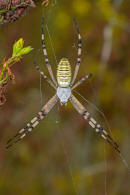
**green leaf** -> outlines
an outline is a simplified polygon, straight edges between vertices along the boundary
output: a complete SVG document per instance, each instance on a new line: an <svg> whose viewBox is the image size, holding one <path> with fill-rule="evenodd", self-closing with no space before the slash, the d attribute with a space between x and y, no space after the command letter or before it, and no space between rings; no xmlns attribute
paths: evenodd
<svg viewBox="0 0 130 195"><path fill-rule="evenodd" d="M2 10L0 10L0 13L4 13L8 11L9 10L4 9Z"/></svg>
<svg viewBox="0 0 130 195"><path fill-rule="evenodd" d="M10 66L11 64L16 62L20 60L20 58L23 58L20 56L14 56L14 57L9 59L8 62Z"/></svg>
<svg viewBox="0 0 130 195"><path fill-rule="evenodd" d="M15 11L15 8L13 7L10 9L13 11Z"/></svg>
<svg viewBox="0 0 130 195"><path fill-rule="evenodd" d="M31 48L30 46L23 48L24 44L24 42L22 38L21 38L14 44L13 48L13 52L12 57L16 57L15 56L19 59L18 60L22 57L22 55L27 54L34 48ZM17 59L14 58L13 61L17 61Z"/></svg>
<svg viewBox="0 0 130 195"><path fill-rule="evenodd" d="M13 46L13 53L11 58L10 58L5 62L4 63L2 67L1 66L0 77L0 84L1 84L8 78L8 74L6 74L7 68L8 67L9 67L20 60L21 59L23 55L28 54L33 48L29 46L28 46L24 48L23 45L24 47L24 42L22 38L20 38Z"/></svg>
<svg viewBox="0 0 130 195"><path fill-rule="evenodd" d="M8 77L7 73L3 80L0 80L0 85L5 81L6 81Z"/></svg>
<svg viewBox="0 0 130 195"><path fill-rule="evenodd" d="M23 48L24 42L22 38L20 38L13 46L13 52L12 57L19 55L18 54L21 50Z"/></svg>
<svg viewBox="0 0 130 195"><path fill-rule="evenodd" d="M23 55L27 54L32 50L34 49L29 46L24 48L20 51L20 53L18 54Z"/></svg>
<svg viewBox="0 0 130 195"><path fill-rule="evenodd" d="M0 16L0 23L3 22L4 18L4 16Z"/></svg>

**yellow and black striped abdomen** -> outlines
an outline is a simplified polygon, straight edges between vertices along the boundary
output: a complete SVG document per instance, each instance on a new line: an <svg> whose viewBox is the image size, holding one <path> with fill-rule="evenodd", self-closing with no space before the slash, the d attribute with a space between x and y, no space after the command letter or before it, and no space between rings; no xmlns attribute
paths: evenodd
<svg viewBox="0 0 130 195"><path fill-rule="evenodd" d="M57 72L57 79L59 87L69 87L71 80L71 67L69 62L68 59L64 58L62 58L59 63L58 65Z"/></svg>

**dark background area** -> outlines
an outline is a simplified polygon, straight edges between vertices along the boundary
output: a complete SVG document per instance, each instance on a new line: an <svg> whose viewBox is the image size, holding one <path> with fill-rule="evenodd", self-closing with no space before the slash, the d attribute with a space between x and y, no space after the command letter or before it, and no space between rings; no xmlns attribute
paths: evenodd
<svg viewBox="0 0 130 195"><path fill-rule="evenodd" d="M54 54L58 62L63 57L68 57L72 66L72 73L74 70L77 54L77 36L73 20L74 16L77 19L81 33L83 42L82 59L77 80L86 74L91 72L93 75L92 79L83 83L80 87L76 89L84 98L90 101L102 111L105 115L109 124L108 126L101 114L93 106L89 104L74 92L75 96L79 99L92 115L115 139L119 143L121 151L130 168L130 146L129 142L130 136L130 33L130 0L99 0L95 1L83 0L74 0L70 1L62 0L57 0L56 6L52 6L51 1L47 8L40 6L34 9L30 9L27 15L15 22L6 25L0 26L0 61L11 56L12 51L12 47L15 41L22 37L25 42L25 46L31 45L34 49L31 53L25 56L21 62L11 68L16 77L16 83L8 85L8 90L6 94L7 102L0 109L0 194L3 195L72 195L76 194L85 195L101 195L105 194L114 195L126 195L130 194L130 173L123 163L119 156L111 146L104 142L104 140L97 135L74 109L69 102L66 107L61 107L59 102L42 122L35 128L33 132L19 143L8 150L5 149L6 141L11 137L36 115L41 108L41 104L45 104L53 95L55 92L42 78L41 85L42 97L40 91L40 77L33 64L34 59L48 76L44 61L41 44L41 24L42 16L44 16L51 38L51 43L46 29L45 37L50 61L55 75L57 66ZM53 43L55 54L50 44Z"/></svg>

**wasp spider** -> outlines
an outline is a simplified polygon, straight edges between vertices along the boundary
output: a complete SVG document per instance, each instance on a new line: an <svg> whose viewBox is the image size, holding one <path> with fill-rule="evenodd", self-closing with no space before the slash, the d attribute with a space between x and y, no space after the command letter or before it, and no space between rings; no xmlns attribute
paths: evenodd
<svg viewBox="0 0 130 195"><path fill-rule="evenodd" d="M8 148L14 144L15 143L19 141L32 131L39 123L49 112L54 106L57 102L59 100L61 104L62 105L66 104L69 100L70 101L79 114L85 119L97 134L98 134L105 140L114 147L117 152L120 153L119 147L115 141L112 138L105 130L105 129L92 118L90 114L87 110L77 99L72 93L73 88L74 89L87 79L91 77L91 74L86 75L77 82L75 84L75 80L77 76L80 65L81 57L81 47L82 45L80 31L77 23L75 19L74 22L78 36L78 51L77 62L76 64L74 74L72 79L72 77L70 64L67 58L62 58L59 63L57 69L57 81L55 80L50 63L48 58L44 37L44 19L43 17L42 26L42 44L44 57L47 69L48 69L51 79L50 79L41 71L39 66L35 63L36 68L47 82L53 87L56 91L55 95L42 107L40 112L38 112L37 116L34 117L26 126L16 133L16 135L12 138L8 140L6 148Z"/></svg>

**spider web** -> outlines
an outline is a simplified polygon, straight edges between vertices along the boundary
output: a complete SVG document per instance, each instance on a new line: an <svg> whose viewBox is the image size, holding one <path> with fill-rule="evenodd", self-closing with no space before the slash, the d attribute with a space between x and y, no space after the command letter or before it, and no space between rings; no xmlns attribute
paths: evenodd
<svg viewBox="0 0 130 195"><path fill-rule="evenodd" d="M75 194L78 195L80 194L76 186L75 180L72 168L72 165L71 165L69 157L68 152L65 146L65 142L63 138L60 142L60 144L63 150L66 160L66 165L69 172L69 174L71 178L72 183L74 190ZM58 65L57 56L56 58L55 50L54 48L52 39L50 33L47 23L46 24L46 28L49 39L50 44L53 55L53 56L56 66ZM56 118L55 122L59 133L63 135L60 135L60 137L64 137L63 133L64 135L64 133L62 129L62 125L61 127L59 119ZM41 106L43 101L42 89L41 76L40 79L40 94ZM59 104L56 106L58 106L57 110L59 111Z"/></svg>
<svg viewBox="0 0 130 195"><path fill-rule="evenodd" d="M75 90L73 91L77 93L75 94L77 94L86 102L93 107L96 111L100 113L100 114L104 119L108 130L112 136L113 137L110 125L104 113L94 104L88 100L78 92ZM125 158L122 153L118 154L120 153L117 153L121 159L123 163L129 172L130 172L130 168ZM115 138L114 139L115 141Z"/></svg>
<svg viewBox="0 0 130 195"><path fill-rule="evenodd" d="M62 139L61 143L62 149L63 147L64 154L66 157L66 162L68 169L69 172L71 177L75 193L76 193L76 195L80 194L80 193L77 187L76 186L75 180L73 172L72 167L70 160L70 158L68 154L67 150L65 146L64 139ZM49 43L50 41L51 48L53 55L53 56L55 60L56 65L58 64L57 61L57 60L53 44L49 30L48 26L46 23L46 27L49 38ZM77 47L76 49L76 39L74 34L73 38L74 36L73 41L72 47L76 52ZM61 131L62 128L60 124L58 123L57 127L60 133L62 133L62 136L60 137L64 137L64 136L63 133L64 135L63 131ZM105 175L105 183L104 181L105 189L105 195L107 195L106 184L107 183L106 174ZM42 97L41 82L41 78L40 81L40 93L41 103L42 101ZM106 156L105 159L105 169L107 169L107 165ZM99 111L98 107L97 110L98 111L103 114L101 111ZM73 35L74 33L74 28L73 30ZM56 120L56 124L57 122L59 120ZM105 120L107 121L105 117L104 115ZM105 149L104 152L105 154ZM95 107L96 109L96 106ZM59 110L59 107L58 108Z"/></svg>
<svg viewBox="0 0 130 195"><path fill-rule="evenodd" d="M75 184L75 180L73 175L72 166L71 167L69 156L65 147L64 139L63 138L61 143L63 150L66 157L66 161L69 171L70 175L72 179L73 186L76 194L79 194L79 192ZM104 119L108 130L110 133L111 134L112 134L110 126L108 121L105 115L101 110L96 107L96 105L95 105L85 98L80 94L76 91L75 91L81 98L91 106L98 112L99 112ZM107 181L108 183L107 174L107 165L106 152L106 148L104 144L104 150L105 162L104 166L106 171L105 174L104 186L105 190L105 195L107 195ZM48 26L46 25L47 32L49 37L49 41L51 46L51 51L52 49L53 56L55 60L56 65L58 64L57 61L56 54L55 56L55 51L53 45L53 44L49 30ZM130 168L126 160L122 154L117 154L121 157L120 158L124 165L130 173ZM75 44L76 40L74 35L74 38L72 48L74 48L76 51L76 42ZM58 126L57 126L59 130L59 133L61 128L58 123ZM62 137L64 137L63 135Z"/></svg>

